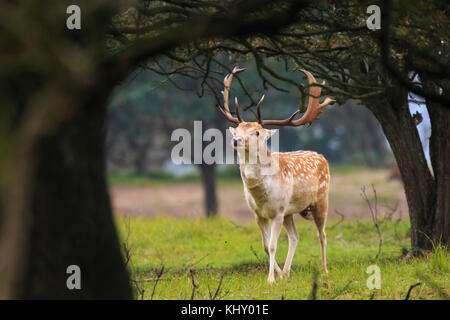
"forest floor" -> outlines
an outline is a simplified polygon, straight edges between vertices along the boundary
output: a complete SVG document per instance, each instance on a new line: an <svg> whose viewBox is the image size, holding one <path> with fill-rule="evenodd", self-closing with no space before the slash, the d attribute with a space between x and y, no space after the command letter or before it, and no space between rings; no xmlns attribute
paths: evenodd
<svg viewBox="0 0 450 320"><path fill-rule="evenodd" d="M114 208L117 214L124 216L144 216L148 217L163 216L177 217L186 216L197 218L204 217L203 188L199 182L185 182L140 178L112 181L111 195ZM365 185L368 197L373 201L374 195L370 185L374 185L377 192L379 214L392 214L394 218L404 219L408 218L406 201L401 183L397 180L389 180L390 170L376 170L360 169L356 170L336 170L332 174L329 201L329 219L338 218L338 213L343 214L347 220L355 217L362 218L370 218L370 213L366 203L361 197L361 188ZM255 220L244 199L242 183L240 179L219 179L217 190L220 216L236 223L243 223Z"/></svg>
<svg viewBox="0 0 450 320"><path fill-rule="evenodd" d="M409 299L448 299L450 295L449 281L450 267L450 254L438 247L435 251L419 258L410 257L407 253L409 246L409 222L389 218L381 219L380 225L383 243L377 260L379 238L371 220L356 219L344 221L336 220L329 221L327 229L328 247L328 275L322 272L320 261L320 249L314 224L305 220L297 221L300 239L293 262L290 279L278 281L274 284L267 283L268 259L261 246L260 233L255 223L236 224L222 218L210 219L198 219L187 217L173 218L117 217L117 223L120 231L122 244L129 258L128 264L137 299L335 299L405 299L411 286L416 285L410 292ZM281 234L277 252L277 261L282 268L288 247L287 237L284 229ZM367 283L372 274L367 273L368 267L374 265L379 268L380 289L369 289Z"/></svg>

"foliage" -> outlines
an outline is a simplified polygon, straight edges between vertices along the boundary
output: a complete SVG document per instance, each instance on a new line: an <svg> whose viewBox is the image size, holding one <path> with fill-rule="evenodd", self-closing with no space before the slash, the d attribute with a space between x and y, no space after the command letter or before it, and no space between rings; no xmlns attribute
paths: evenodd
<svg viewBox="0 0 450 320"><path fill-rule="evenodd" d="M208 92L200 99L198 90L201 86L201 81L175 75L169 79L144 71L133 77L116 92L110 104L108 115L108 158L111 164L117 167L133 167L134 163L120 163L124 158L115 159L116 149L123 148L119 155L125 152L129 155L136 154L136 148L154 150L158 148L151 143L145 144L146 140L153 139L159 131L163 134L165 141L169 141L172 130L179 127L191 129L195 120L203 120L203 131L210 127L223 128L229 125L216 108L214 99ZM363 107L350 100L344 107L328 107L312 128L280 128L280 151L288 151L300 149L313 150L323 154L332 164L354 164L378 167L391 163L384 137L374 117ZM293 112L298 106L298 94L294 92L286 93L271 89L267 92L262 113L269 118L282 118ZM246 66L248 71L241 74L241 79L255 98L263 94L256 66L251 60L241 66ZM241 103L244 109L243 116L247 121L255 121L254 109L248 107L251 103L246 99L242 99ZM284 64L274 61L268 62L280 74L284 69ZM245 98L245 94L239 86L233 86L232 95ZM165 159L169 159L171 143L164 143ZM285 75L304 82L299 73L286 73ZM122 146L120 142L124 136L129 142ZM144 121L145 117L153 120ZM137 141L142 143L131 143Z"/></svg>
<svg viewBox="0 0 450 320"><path fill-rule="evenodd" d="M412 223L412 245L416 251L423 248L431 249L427 237L449 243L449 209L450 203L445 195L449 187L448 171L443 164L449 162L448 131L450 120L450 78L448 18L449 5L438 1L368 1L345 0L307 3L294 17L293 21L287 26L269 34L260 32L238 37L201 38L165 52L161 57L153 57L143 66L156 73L170 76L176 73L201 81L202 92L209 90L220 101L217 88L221 86L220 75L231 71L233 65L249 59L253 59L263 88L287 92L296 87L301 93L300 111L304 111L308 94L308 87L286 75L288 70L300 68L308 70L320 80L327 81L322 86L324 95L330 95L341 104L349 98L361 100L379 121L395 155L404 184ZM411 117L408 103L411 99L411 92L421 97L418 103L425 105L431 120L430 155L433 175L428 167L416 127L420 114ZM373 31L366 27L367 7L374 4L381 7L381 29ZM184 20L183 14L188 16L204 9L189 8L184 11L170 11L169 17ZM238 80L252 107L257 102L243 82ZM268 63L270 59L276 59L286 66L282 74ZM170 59L170 63L161 65L161 59Z"/></svg>

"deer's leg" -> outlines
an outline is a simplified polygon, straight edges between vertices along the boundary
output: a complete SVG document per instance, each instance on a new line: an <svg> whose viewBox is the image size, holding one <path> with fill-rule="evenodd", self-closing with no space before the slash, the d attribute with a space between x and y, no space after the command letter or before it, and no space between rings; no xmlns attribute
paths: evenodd
<svg viewBox="0 0 450 320"><path fill-rule="evenodd" d="M269 256L270 260L269 271L268 282L271 283L275 282L275 265L277 265L275 258L276 251L277 247L277 243L281 230L283 223L283 215L279 215L273 219L271 227L271 231L269 245Z"/></svg>
<svg viewBox="0 0 450 320"><path fill-rule="evenodd" d="M260 230L262 238L263 249L269 257L270 259L269 249L270 229L270 227L269 220L258 216L256 216L257 224ZM282 273L282 272L280 268L276 262L275 263L275 270L280 277Z"/></svg>
<svg viewBox="0 0 450 320"><path fill-rule="evenodd" d="M299 237L296 229L294 220L293 215L289 215L284 217L284 219L283 223L285 228L287 232L289 243L289 247L286 259L283 270L283 278L285 278L289 277L293 256L294 256Z"/></svg>
<svg viewBox="0 0 450 320"><path fill-rule="evenodd" d="M318 235L320 243L321 249L321 256L322 266L325 272L328 273L326 259L326 249L327 245L325 228L326 218L327 218L328 202L326 198L318 203L314 211L314 220L316 225L318 229Z"/></svg>

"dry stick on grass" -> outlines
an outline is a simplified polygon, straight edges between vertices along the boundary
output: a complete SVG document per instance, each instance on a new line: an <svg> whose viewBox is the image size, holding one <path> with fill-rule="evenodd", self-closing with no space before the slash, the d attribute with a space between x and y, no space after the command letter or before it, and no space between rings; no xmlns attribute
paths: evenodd
<svg viewBox="0 0 450 320"><path fill-rule="evenodd" d="M339 291L336 295L329 299L332 300L333 300L340 296L340 295L346 291L349 286L353 281L354 280L350 280L343 288L339 290Z"/></svg>
<svg viewBox="0 0 450 320"><path fill-rule="evenodd" d="M194 274L194 270L192 269L190 269L190 273L192 282L193 288L192 287L191 298L189 299L193 300L195 295L195 292L198 287L199 286L195 283Z"/></svg>
<svg viewBox="0 0 450 320"><path fill-rule="evenodd" d="M222 284L224 276L224 274L222 274L220 279L219 284L215 292L214 296L212 296L211 291L209 285L208 283L208 289L210 297L211 300L215 300L217 297L220 291Z"/></svg>
<svg viewBox="0 0 450 320"><path fill-rule="evenodd" d="M410 296L411 293L414 288L422 284L420 283L422 282L419 282L410 286L406 296L405 299L405 300L409 300Z"/></svg>
<svg viewBox="0 0 450 320"><path fill-rule="evenodd" d="M384 214L383 218L380 222L380 225L384 223L385 221L390 220L388 221L392 220L393 215L395 214L397 210L399 205L399 201L396 201L394 205L395 206L389 206L386 202L385 206L389 211Z"/></svg>
<svg viewBox="0 0 450 320"><path fill-rule="evenodd" d="M144 298L145 289L141 288L139 282L137 280L131 279L131 282L133 282L137 291L138 295L142 301Z"/></svg>
<svg viewBox="0 0 450 320"><path fill-rule="evenodd" d="M245 229L245 227L237 224L230 220L228 220L231 224L237 228Z"/></svg>
<svg viewBox="0 0 450 320"><path fill-rule="evenodd" d="M376 254L375 260L377 260L381 252L382 243L383 243L381 231L379 226L378 217L377 199L377 195L376 190L373 184L372 183L372 188L374 195L374 208L372 208L372 205L366 193L365 187L364 185L361 189L361 196L368 206L371 214L372 220L377 231L379 239L379 243L377 255Z"/></svg>
<svg viewBox="0 0 450 320"><path fill-rule="evenodd" d="M209 254L206 254L196 261L195 261L186 267L186 268L190 268L190 269L194 266L198 264L200 262L205 258L209 256Z"/></svg>
<svg viewBox="0 0 450 320"><path fill-rule="evenodd" d="M344 214L343 214L336 209L335 208L335 213L341 217L340 220L330 227L326 228L329 230L332 230L338 225L343 222L345 218Z"/></svg>
<svg viewBox="0 0 450 320"><path fill-rule="evenodd" d="M157 273L157 277L153 287L151 297L150 299L153 300L154 295L156 288L157 285L163 274L164 270L164 266L162 266L160 270Z"/></svg>
<svg viewBox="0 0 450 320"><path fill-rule="evenodd" d="M253 245L250 245L250 249L251 251L257 259L259 263L263 263L264 262L260 259L255 250L252 246Z"/></svg>
<svg viewBox="0 0 450 320"><path fill-rule="evenodd" d="M152 277L154 278L147 278L136 280L134 281L141 282L148 282L157 281L170 280L162 277L159 279L156 277Z"/></svg>
<svg viewBox="0 0 450 320"><path fill-rule="evenodd" d="M132 265L131 256L132 258L131 249L129 246L129 238L131 231L131 226L130 217L128 216L124 218L126 230L126 235L125 240L122 244L122 248L124 253L125 260L125 264L126 268L130 263L130 269L133 269ZM131 281L134 285L137 291L139 297L143 300L145 292L145 289L141 288L139 281L135 280L136 279L131 279Z"/></svg>
<svg viewBox="0 0 450 320"><path fill-rule="evenodd" d="M123 249L125 258L125 266L127 266L130 261L131 257L131 248L129 248L128 241L129 243L130 227L130 217L128 216L123 220L125 220L126 232L126 236L125 240L122 244Z"/></svg>

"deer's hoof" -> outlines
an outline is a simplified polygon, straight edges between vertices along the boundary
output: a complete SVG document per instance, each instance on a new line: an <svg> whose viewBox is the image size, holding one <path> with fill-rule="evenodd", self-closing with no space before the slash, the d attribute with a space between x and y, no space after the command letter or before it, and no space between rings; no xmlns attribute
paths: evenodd
<svg viewBox="0 0 450 320"><path fill-rule="evenodd" d="M269 276L267 280L268 283L271 284L275 283L275 278L272 274L272 276Z"/></svg>
<svg viewBox="0 0 450 320"><path fill-rule="evenodd" d="M288 279L290 276L290 271L283 271L281 275L281 278L284 279Z"/></svg>

